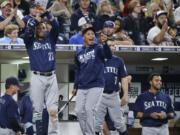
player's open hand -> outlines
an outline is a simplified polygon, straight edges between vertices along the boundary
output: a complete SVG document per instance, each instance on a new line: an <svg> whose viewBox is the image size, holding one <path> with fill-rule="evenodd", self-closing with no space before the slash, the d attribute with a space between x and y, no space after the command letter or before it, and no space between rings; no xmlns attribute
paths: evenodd
<svg viewBox="0 0 180 135"><path fill-rule="evenodd" d="M151 113L150 112L150 117L154 119L159 119L159 113L155 112Z"/></svg>

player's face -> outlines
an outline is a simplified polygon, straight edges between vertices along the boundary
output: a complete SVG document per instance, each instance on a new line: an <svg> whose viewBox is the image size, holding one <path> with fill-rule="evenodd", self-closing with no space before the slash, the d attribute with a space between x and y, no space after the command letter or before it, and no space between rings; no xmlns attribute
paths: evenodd
<svg viewBox="0 0 180 135"><path fill-rule="evenodd" d="M109 46L112 52L115 52L116 48L114 43L111 41L109 42Z"/></svg>
<svg viewBox="0 0 180 135"><path fill-rule="evenodd" d="M19 89L19 87L15 85L11 85L12 93L13 95L16 94Z"/></svg>
<svg viewBox="0 0 180 135"><path fill-rule="evenodd" d="M161 76L154 76L152 80L151 82L150 80L151 87L152 87L157 90L161 90L160 89L162 85L162 83Z"/></svg>
<svg viewBox="0 0 180 135"><path fill-rule="evenodd" d="M47 27L44 23L42 23L38 25L37 28L36 34L38 37L39 38L44 38L45 37L47 32L48 32Z"/></svg>
<svg viewBox="0 0 180 135"><path fill-rule="evenodd" d="M90 30L88 30L84 35L84 41L86 45L93 45L94 43L95 36L94 31Z"/></svg>

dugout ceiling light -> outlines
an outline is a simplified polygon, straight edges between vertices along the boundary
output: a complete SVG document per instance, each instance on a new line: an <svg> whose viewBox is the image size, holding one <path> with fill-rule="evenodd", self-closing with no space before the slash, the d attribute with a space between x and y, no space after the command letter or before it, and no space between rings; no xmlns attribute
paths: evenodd
<svg viewBox="0 0 180 135"><path fill-rule="evenodd" d="M167 58L163 58L159 57L157 58L153 58L152 61L165 61L169 59Z"/></svg>
<svg viewBox="0 0 180 135"><path fill-rule="evenodd" d="M29 57L22 57L22 59L29 59Z"/></svg>

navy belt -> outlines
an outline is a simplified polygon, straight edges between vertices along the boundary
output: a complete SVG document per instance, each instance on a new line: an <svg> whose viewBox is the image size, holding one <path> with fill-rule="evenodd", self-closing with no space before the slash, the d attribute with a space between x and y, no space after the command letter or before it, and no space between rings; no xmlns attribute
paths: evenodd
<svg viewBox="0 0 180 135"><path fill-rule="evenodd" d="M112 91L106 90L108 91L104 90L103 93L107 94L111 94L115 92L117 91Z"/></svg>
<svg viewBox="0 0 180 135"><path fill-rule="evenodd" d="M0 125L0 128L4 129L8 127Z"/></svg>
<svg viewBox="0 0 180 135"><path fill-rule="evenodd" d="M159 125L147 126L142 126L145 127L156 127L154 128L158 127L157 128L162 126L164 124L159 124Z"/></svg>
<svg viewBox="0 0 180 135"><path fill-rule="evenodd" d="M49 72L45 72L33 71L34 74L44 76L50 76L54 74L55 72L56 71Z"/></svg>

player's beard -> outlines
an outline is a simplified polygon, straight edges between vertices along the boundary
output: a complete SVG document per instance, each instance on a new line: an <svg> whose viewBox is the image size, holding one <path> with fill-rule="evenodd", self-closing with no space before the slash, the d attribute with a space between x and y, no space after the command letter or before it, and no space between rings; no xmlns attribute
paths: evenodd
<svg viewBox="0 0 180 135"><path fill-rule="evenodd" d="M158 84L154 86L154 88L157 92L158 91L161 89L161 84Z"/></svg>

